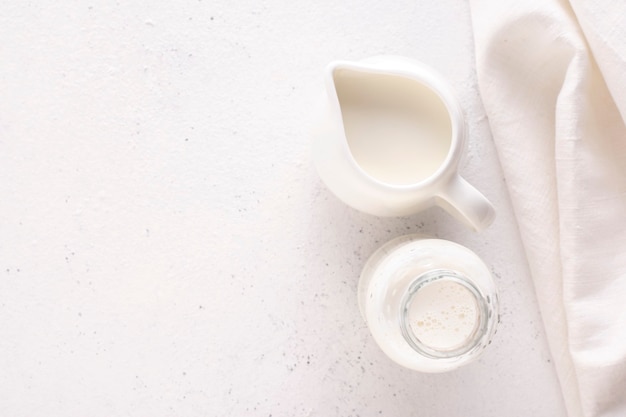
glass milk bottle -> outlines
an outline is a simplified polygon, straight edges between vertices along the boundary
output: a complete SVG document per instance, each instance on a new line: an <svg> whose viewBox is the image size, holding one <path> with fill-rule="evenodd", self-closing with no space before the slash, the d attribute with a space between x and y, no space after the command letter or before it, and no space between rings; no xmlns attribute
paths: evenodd
<svg viewBox="0 0 626 417"><path fill-rule="evenodd" d="M497 294L494 282L488 268L480 258L467 248L452 242L420 235L410 235L397 238L385 244L370 257L361 274L358 293L360 310L376 342L389 357L400 365L422 372L443 372L455 369L477 358L491 341L499 319Z"/></svg>

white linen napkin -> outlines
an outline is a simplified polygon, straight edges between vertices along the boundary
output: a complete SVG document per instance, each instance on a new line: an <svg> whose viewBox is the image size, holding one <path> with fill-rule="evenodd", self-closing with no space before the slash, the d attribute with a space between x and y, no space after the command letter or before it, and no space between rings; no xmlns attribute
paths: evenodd
<svg viewBox="0 0 626 417"><path fill-rule="evenodd" d="M476 48L477 72L480 90L509 190L530 267L548 338L569 415L591 417L626 416L626 126L626 3L617 1L558 0L470 0Z"/></svg>

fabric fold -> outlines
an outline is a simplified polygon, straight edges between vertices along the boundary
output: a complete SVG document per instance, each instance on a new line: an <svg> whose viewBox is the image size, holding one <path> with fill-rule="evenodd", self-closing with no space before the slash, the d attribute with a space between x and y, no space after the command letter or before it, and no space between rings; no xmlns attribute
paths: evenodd
<svg viewBox="0 0 626 417"><path fill-rule="evenodd" d="M623 48L626 28L598 28L604 14L609 22L623 19L608 15L622 11L625 6L605 7L599 11L592 6L597 2L576 1L574 9L565 1L530 0L525 2L505 0L471 0L479 88L504 173L531 271L546 331L569 416L626 416L626 228L626 129L622 116L626 107L626 67ZM605 60L596 64L594 56ZM586 34L594 38L587 43Z"/></svg>

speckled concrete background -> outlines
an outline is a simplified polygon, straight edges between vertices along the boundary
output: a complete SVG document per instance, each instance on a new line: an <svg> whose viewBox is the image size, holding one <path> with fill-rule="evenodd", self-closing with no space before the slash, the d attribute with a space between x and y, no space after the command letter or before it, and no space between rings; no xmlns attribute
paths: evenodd
<svg viewBox="0 0 626 417"><path fill-rule="evenodd" d="M454 0L377 2L195 1L183 2L4 2L0 19L0 287L0 416L476 416L563 416L564 412L504 183L476 86L468 5ZM470 121L471 143L462 173L495 203L499 217L488 231L475 235L437 208L409 218L380 219L357 212L338 202L318 180L309 157L310 106L321 88L321 69L333 58L355 59L389 52L420 59L446 75L458 91ZM492 268L501 292L502 324L492 346L479 361L451 374L425 375L399 368L380 352L358 314L356 298L357 277L366 258L382 243L401 234L420 231L456 241L476 251Z"/></svg>

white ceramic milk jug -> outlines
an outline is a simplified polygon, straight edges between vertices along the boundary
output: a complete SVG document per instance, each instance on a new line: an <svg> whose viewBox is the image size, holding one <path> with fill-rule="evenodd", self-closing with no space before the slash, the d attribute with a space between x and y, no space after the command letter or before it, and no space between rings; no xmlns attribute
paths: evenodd
<svg viewBox="0 0 626 417"><path fill-rule="evenodd" d="M379 56L356 62L339 61L329 64L325 72L326 94L314 140L314 159L320 177L335 195L353 208L378 216L400 216L412 214L433 205L439 205L475 230L482 230L493 221L495 213L492 205L483 195L460 176L456 170L466 146L466 126L461 108L450 86L431 69L416 61L397 56Z"/></svg>

